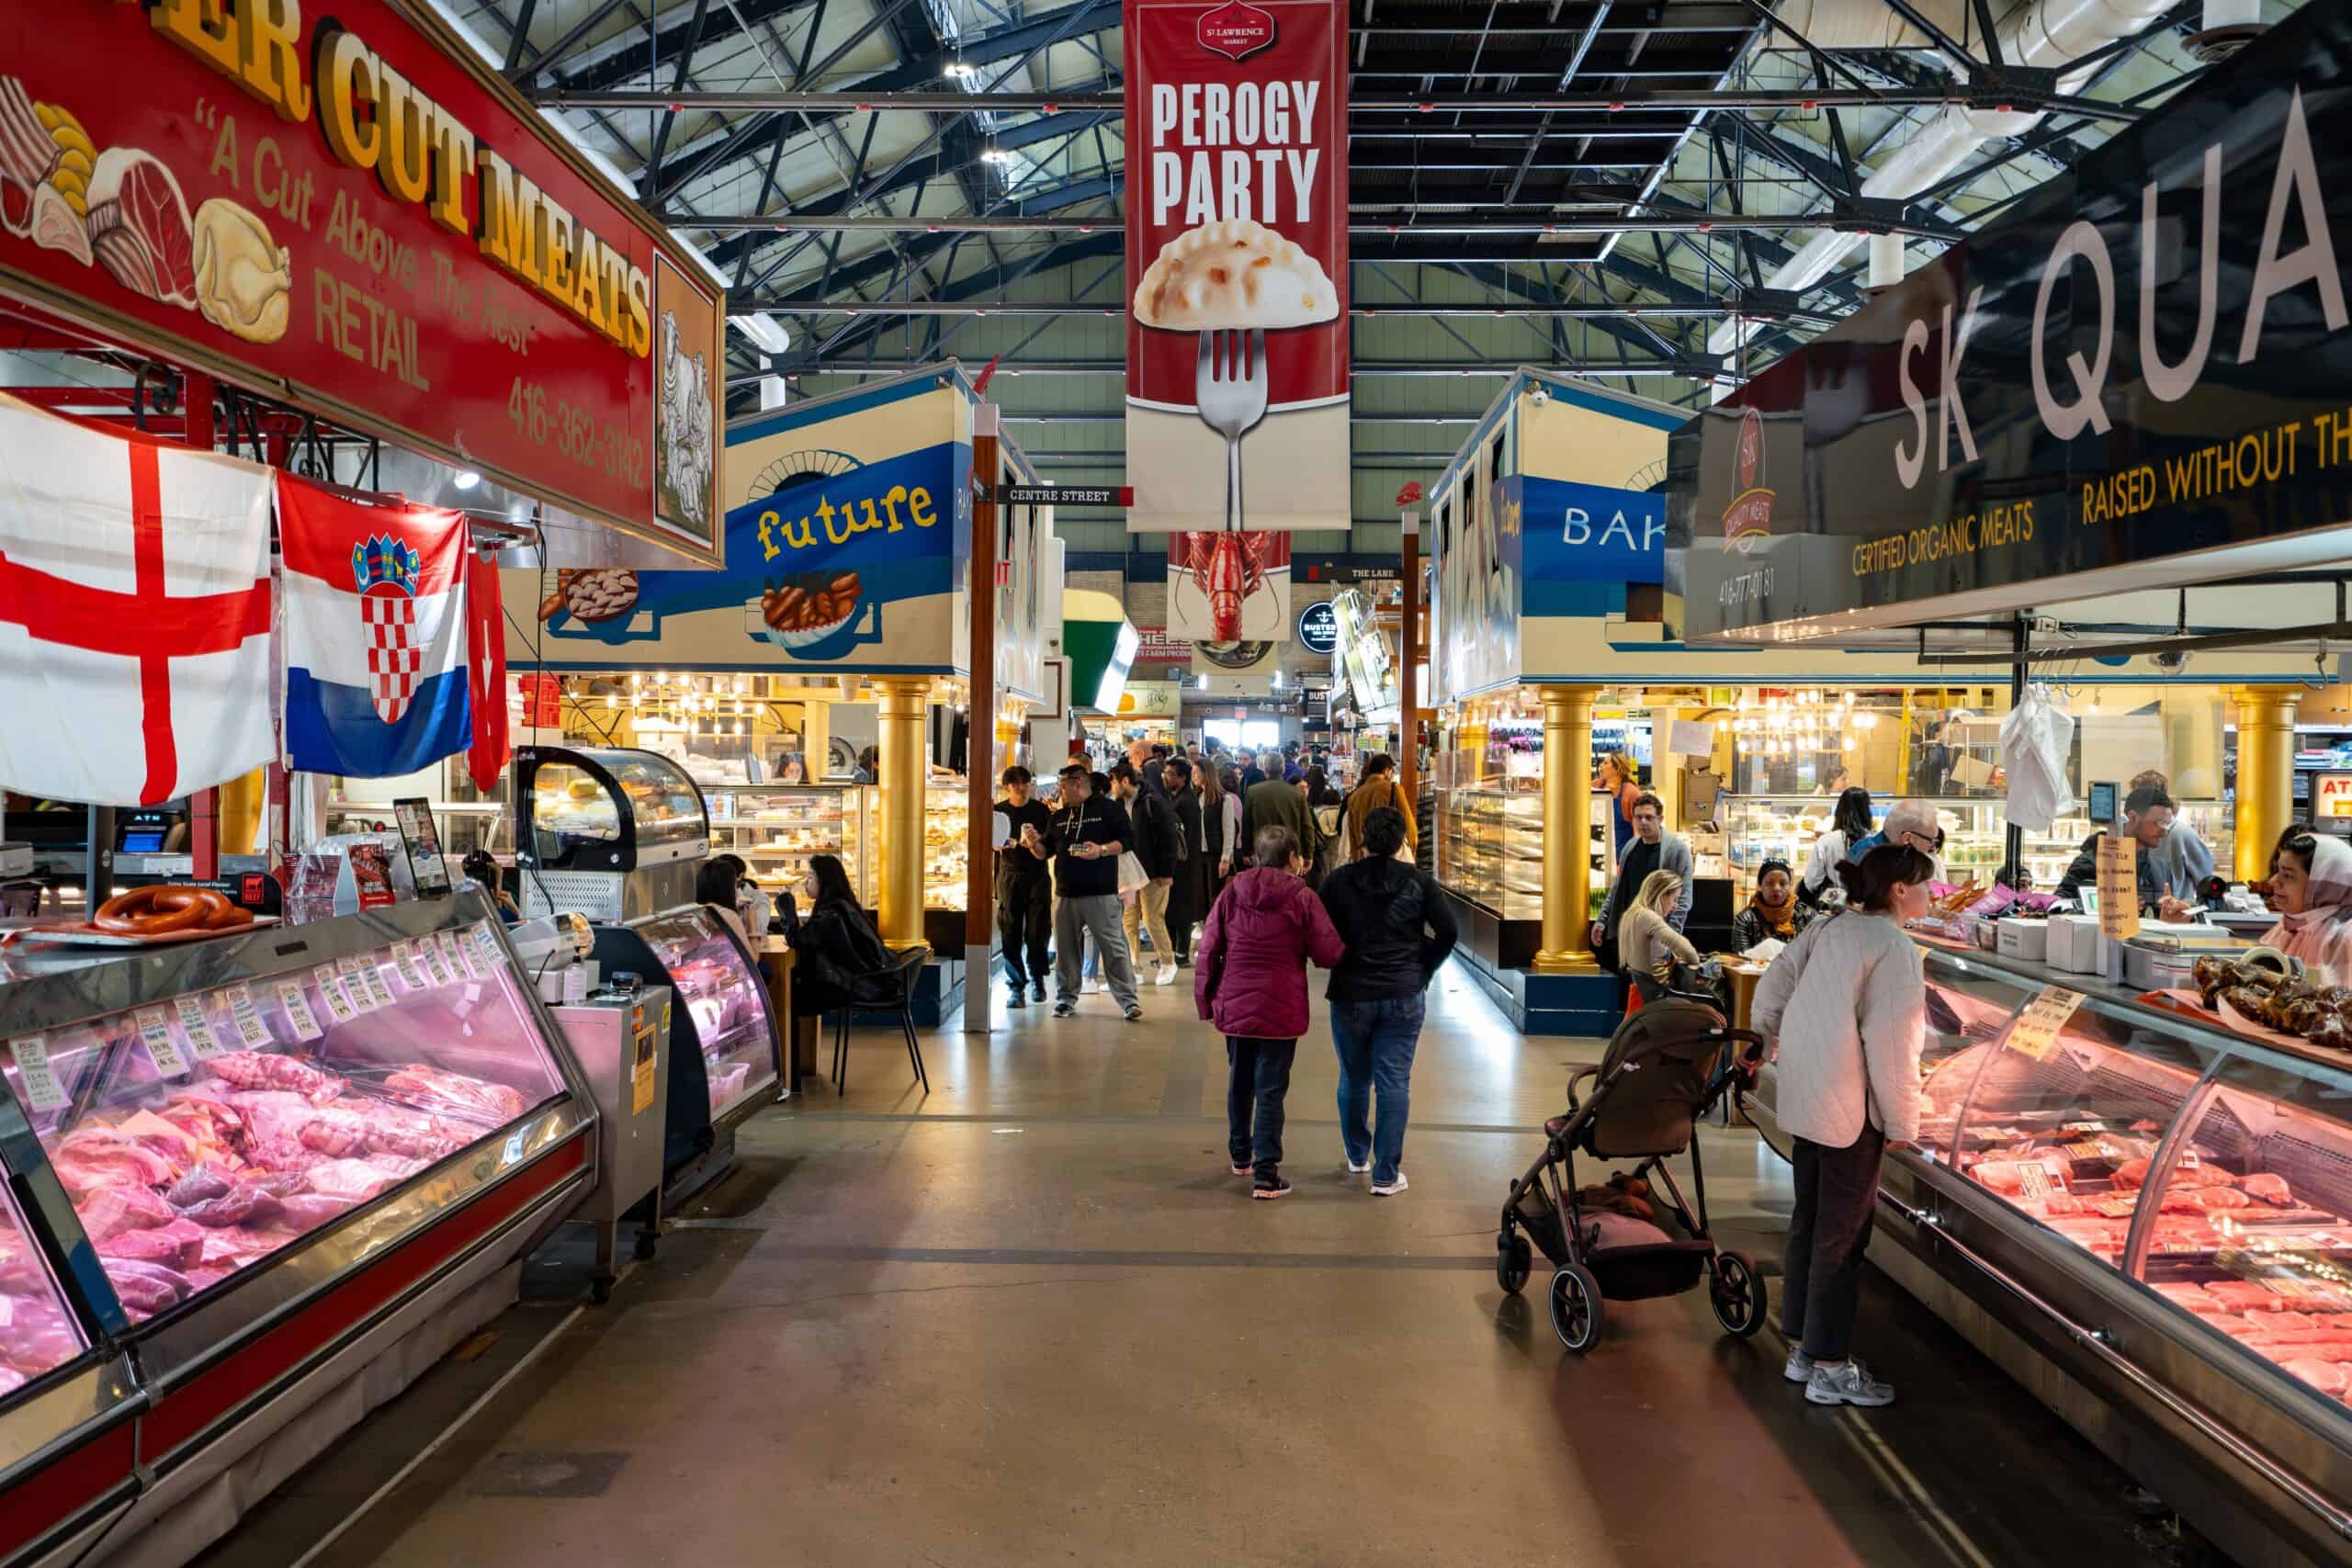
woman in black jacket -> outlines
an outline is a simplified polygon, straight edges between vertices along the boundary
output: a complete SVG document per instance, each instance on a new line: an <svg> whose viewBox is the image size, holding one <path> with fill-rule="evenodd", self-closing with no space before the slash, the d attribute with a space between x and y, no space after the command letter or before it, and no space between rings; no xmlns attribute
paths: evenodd
<svg viewBox="0 0 2352 1568"><path fill-rule="evenodd" d="M1455 946L1459 929L1445 896L1430 875L1393 858L1405 840L1405 818L1392 807L1367 813L1363 829L1367 857L1339 867L1326 880L1320 895L1347 951L1329 983L1331 1022L1340 1065L1338 1106L1349 1169L1371 1172L1374 1195L1394 1195L1408 1188L1400 1162L1409 1106L1409 1079L1430 980ZM1379 1091L1376 1123L1366 1125L1375 1086Z"/></svg>
<svg viewBox="0 0 2352 1568"><path fill-rule="evenodd" d="M796 1016L813 1016L851 1005L861 986L893 968L896 962L861 905L840 861L831 854L813 855L804 886L812 905L789 937L795 958L792 1009Z"/></svg>
<svg viewBox="0 0 2352 1568"><path fill-rule="evenodd" d="M1170 757L1163 766L1163 785L1177 825L1177 833L1184 856L1176 867L1165 918L1176 963L1181 968L1189 966L1193 926L1204 917L1208 906L1206 850L1201 795L1193 784L1193 768L1183 757Z"/></svg>

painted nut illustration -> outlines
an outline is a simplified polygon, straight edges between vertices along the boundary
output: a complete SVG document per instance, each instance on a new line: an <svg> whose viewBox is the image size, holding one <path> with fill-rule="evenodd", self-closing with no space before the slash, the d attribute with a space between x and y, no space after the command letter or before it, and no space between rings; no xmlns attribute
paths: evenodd
<svg viewBox="0 0 2352 1568"><path fill-rule="evenodd" d="M584 622L602 622L625 615L635 605L639 590L635 570L617 569L580 569L559 570L557 592L549 596L540 605L540 619L549 620L559 612L568 611L575 619Z"/></svg>
<svg viewBox="0 0 2352 1568"><path fill-rule="evenodd" d="M193 220L195 291L199 309L208 321L238 337L255 343L273 343L283 336L288 323L292 281L289 252L275 245L267 227L258 216L226 198L213 197L200 204Z"/></svg>
<svg viewBox="0 0 2352 1568"><path fill-rule="evenodd" d="M772 629L796 633L835 625L850 615L856 605L861 584L854 571L834 575L814 574L796 579L780 587L771 586L762 595L763 618Z"/></svg>

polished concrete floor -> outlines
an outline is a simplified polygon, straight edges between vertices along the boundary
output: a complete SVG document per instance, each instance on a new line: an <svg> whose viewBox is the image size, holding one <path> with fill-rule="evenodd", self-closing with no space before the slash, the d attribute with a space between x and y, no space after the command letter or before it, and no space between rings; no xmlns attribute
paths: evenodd
<svg viewBox="0 0 2352 1568"><path fill-rule="evenodd" d="M914 1091L902 1044L878 1029L860 1034L844 1100L822 1084L746 1126L739 1168L710 1190L603 1308L527 1303L264 1505L207 1560L241 1568L575 1564L1292 1564L1360 1568L1414 1563L2019 1565L2178 1560L2105 1461L1883 1280L1869 1293L1861 1351L1905 1397L1875 1413L1815 1410L1780 1378L1781 1343L1724 1339L1698 1295L1614 1309L1605 1343L1581 1359L1560 1350L1536 1287L1509 1298L1490 1272L1497 1208L1573 1065L1596 1058L1599 1042L1520 1039L1459 972L1440 976L1416 1073L1406 1196L1375 1201L1342 1169L1327 1027L1303 1042L1290 1104L1290 1200L1253 1203L1224 1167L1222 1043L1192 1018L1188 989L1146 990L1147 1021L1129 1026L1098 996L1072 1021L999 1007L991 1034L926 1036L931 1094ZM1717 1226L1770 1258L1786 1208L1785 1168L1749 1133L1705 1134Z"/></svg>

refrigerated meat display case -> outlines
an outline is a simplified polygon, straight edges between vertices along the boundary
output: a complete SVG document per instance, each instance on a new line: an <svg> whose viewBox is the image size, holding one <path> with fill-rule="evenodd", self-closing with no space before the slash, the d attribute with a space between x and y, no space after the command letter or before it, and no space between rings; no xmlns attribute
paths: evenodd
<svg viewBox="0 0 2352 1568"><path fill-rule="evenodd" d="M98 1563L115 1557L181 1561L228 1529L242 1510L515 1297L517 1261L582 1199L594 1179L594 1103L494 913L470 886L447 897L79 964L52 955L0 986L0 1156L8 1182L0 1258L0 1562Z"/></svg>
<svg viewBox="0 0 2352 1568"><path fill-rule="evenodd" d="M690 905L629 922L595 927L594 955L607 984L632 974L644 985L671 987L676 1010L669 1023L670 1043L662 1204L666 1209L732 1163L735 1127L761 1108L782 1098L781 1033L770 1010L768 991L752 955L709 908Z"/></svg>
<svg viewBox="0 0 2352 1568"><path fill-rule="evenodd" d="M1928 1010L1917 1149L1889 1150L1881 1179L1873 1260L2244 1565L2352 1562L2352 1059L2280 1048L2101 982L1989 954L1925 947ZM1790 1143L1773 1115L1777 1069L1766 1067L1750 1111L1768 1139L1785 1154Z"/></svg>

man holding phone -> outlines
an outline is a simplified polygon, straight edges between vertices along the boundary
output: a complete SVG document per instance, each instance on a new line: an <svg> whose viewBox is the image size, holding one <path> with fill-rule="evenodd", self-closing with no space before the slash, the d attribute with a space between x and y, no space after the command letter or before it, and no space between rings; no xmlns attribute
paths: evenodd
<svg viewBox="0 0 2352 1568"><path fill-rule="evenodd" d="M1052 812L1034 796L1034 781L1029 770L1015 763L1001 774L1005 795L994 804L994 811L1007 820L997 853L993 882L998 928L1012 1007L1024 1006L1024 987L1036 1000L1044 1001L1052 902L1050 854L1046 835L1051 830Z"/></svg>
<svg viewBox="0 0 2352 1568"><path fill-rule="evenodd" d="M1048 834L1058 904L1055 912L1057 1018L1074 1015L1080 992L1082 933L1091 935L1112 992L1129 1022L1143 1018L1123 926L1119 896L1119 857L1134 838L1127 812L1115 799L1094 795L1091 775L1083 761L1072 761L1060 771L1058 799Z"/></svg>

